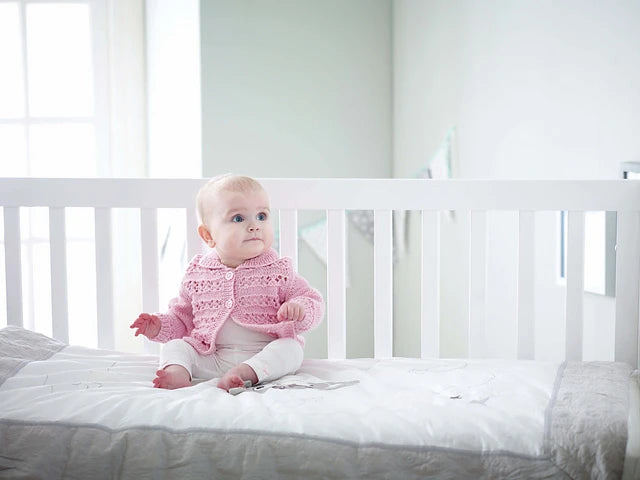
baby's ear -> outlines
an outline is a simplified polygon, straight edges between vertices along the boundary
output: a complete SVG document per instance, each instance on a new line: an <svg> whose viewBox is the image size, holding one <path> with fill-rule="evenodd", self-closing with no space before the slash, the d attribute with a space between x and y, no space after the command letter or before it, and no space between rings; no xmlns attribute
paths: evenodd
<svg viewBox="0 0 640 480"><path fill-rule="evenodd" d="M215 242L212 237L211 234L206 226L207 225L201 224L198 228L198 233L201 239L211 248L215 247Z"/></svg>

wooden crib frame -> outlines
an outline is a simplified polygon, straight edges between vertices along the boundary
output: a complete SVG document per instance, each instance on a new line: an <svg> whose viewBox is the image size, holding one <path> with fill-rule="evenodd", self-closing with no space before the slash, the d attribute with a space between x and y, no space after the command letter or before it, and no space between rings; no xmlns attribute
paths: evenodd
<svg viewBox="0 0 640 480"><path fill-rule="evenodd" d="M391 357L393 352L393 291L392 214L394 210L421 210L422 231L436 234L422 235L421 304L421 357L440 357L439 333L440 329L439 297L440 212L451 210L467 212L471 228L484 231L487 211L517 211L519 220L517 307L517 358L534 359L534 211L569 211L566 320L566 360L582 360L584 249L584 218L587 211L617 211L615 330L615 360L639 367L640 229L640 180L524 181L388 179L259 179L270 195L272 209L280 211L280 253L297 261L297 210L325 210L327 214L327 299L328 357L332 359L346 358L346 245L345 210L375 210L374 259L374 357ZM21 279L20 207L49 207L53 337L68 343L68 327L65 207L93 207L95 212L96 266L98 330L98 347L113 348L114 338L111 208L140 208L143 282L143 310L158 310L158 253L156 245L157 210L161 208L186 208L187 242L189 257L200 251L194 196L205 179L76 179L0 178L0 204L3 208L7 310L8 324L23 326ZM481 241L469 244L469 299L484 294L482 269L486 247ZM484 314L469 308L468 352L471 357L482 351L485 323Z"/></svg>

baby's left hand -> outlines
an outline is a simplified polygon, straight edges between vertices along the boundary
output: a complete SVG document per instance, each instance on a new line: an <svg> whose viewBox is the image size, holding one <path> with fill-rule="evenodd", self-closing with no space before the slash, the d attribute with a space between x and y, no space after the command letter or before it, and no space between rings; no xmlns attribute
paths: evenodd
<svg viewBox="0 0 640 480"><path fill-rule="evenodd" d="M277 319L281 321L286 320L293 321L297 321L303 319L305 314L304 307L296 303L290 302L284 302L280 307L277 313Z"/></svg>

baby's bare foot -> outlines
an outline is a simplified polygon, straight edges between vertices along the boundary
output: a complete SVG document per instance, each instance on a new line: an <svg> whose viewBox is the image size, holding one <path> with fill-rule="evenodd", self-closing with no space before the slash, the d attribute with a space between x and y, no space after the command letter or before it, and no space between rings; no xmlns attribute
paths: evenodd
<svg viewBox="0 0 640 480"><path fill-rule="evenodd" d="M258 379L256 373L249 365L243 364L239 364L228 371L219 381L217 387L228 391L232 388L243 387L245 380L250 380L253 386L258 382Z"/></svg>
<svg viewBox="0 0 640 480"><path fill-rule="evenodd" d="M179 365L170 365L162 369L157 371L156 374L157 375L153 382L155 388L176 389L191 386L190 375L188 371L183 367Z"/></svg>
<svg viewBox="0 0 640 480"><path fill-rule="evenodd" d="M223 376L219 381L217 387L228 391L232 388L243 387L244 385L244 381L239 375L235 374L230 374L229 372Z"/></svg>

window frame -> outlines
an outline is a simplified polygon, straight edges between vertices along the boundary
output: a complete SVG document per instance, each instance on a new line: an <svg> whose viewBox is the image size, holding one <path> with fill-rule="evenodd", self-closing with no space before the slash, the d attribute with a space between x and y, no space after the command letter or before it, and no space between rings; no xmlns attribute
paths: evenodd
<svg viewBox="0 0 640 480"><path fill-rule="evenodd" d="M31 148L31 127L35 125L60 125L81 124L93 126L96 169L94 174L99 177L111 176L110 153L110 135L109 82L110 68L109 64L108 21L107 0L0 0L0 3L16 4L18 8L23 92L23 115L14 117L0 117L0 125L13 125L22 127L24 138L24 172L26 176L32 176L33 158ZM89 9L89 27L91 47L93 102L93 114L88 116L36 116L31 114L29 88L30 77L29 73L27 33L27 7L31 4L80 4L87 5ZM49 245L49 239L34 231L34 219L31 208L21 212L23 265L24 319L27 328L36 329L36 323L34 301L36 288L35 281L35 250L40 245ZM67 246L80 243L94 245L93 232L85 237L67 236ZM50 318L45 318L45 323L49 327L42 333L50 333ZM4 236L0 240L0 245L4 251Z"/></svg>
<svg viewBox="0 0 640 480"><path fill-rule="evenodd" d="M109 65L107 27L108 23L107 12L107 0L0 0L0 3L17 4L19 13L20 42L21 50L24 112L22 116L13 118L0 117L0 124L22 126L24 134L25 170L26 176L32 176L32 157L30 145L30 127L34 125L44 125L89 124L93 126L95 135L96 177L110 176L109 107ZM30 111L29 94L29 75L27 41L27 22L26 13L28 4L57 4L84 4L89 6L91 43L93 92L93 115L84 117L72 116L50 116L42 117L32 115Z"/></svg>

